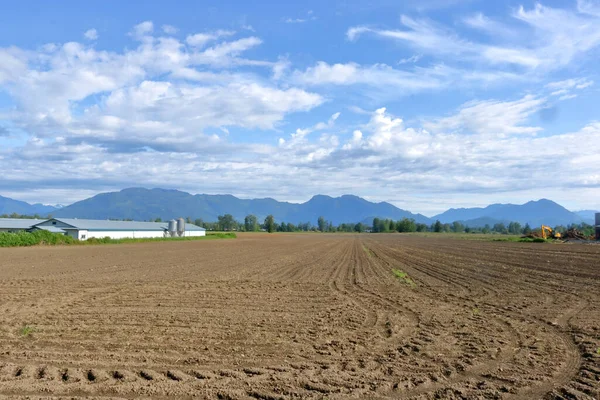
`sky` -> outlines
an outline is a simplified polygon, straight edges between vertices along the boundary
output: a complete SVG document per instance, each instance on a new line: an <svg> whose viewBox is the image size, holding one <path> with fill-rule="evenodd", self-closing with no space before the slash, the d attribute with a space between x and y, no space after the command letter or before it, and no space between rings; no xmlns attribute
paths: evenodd
<svg viewBox="0 0 600 400"><path fill-rule="evenodd" d="M572 210L600 208L600 0L495 1L473 0L341 0L290 2L262 1L63 1L56 3L25 0L3 3L0 18L0 195L30 202L69 204L101 192L137 187L178 189L192 193L232 194L242 198L271 197L281 201L304 202L316 194L354 194L372 201L387 201L402 208L431 215L451 207L482 206L493 203L521 203L542 198L552 199Z"/></svg>

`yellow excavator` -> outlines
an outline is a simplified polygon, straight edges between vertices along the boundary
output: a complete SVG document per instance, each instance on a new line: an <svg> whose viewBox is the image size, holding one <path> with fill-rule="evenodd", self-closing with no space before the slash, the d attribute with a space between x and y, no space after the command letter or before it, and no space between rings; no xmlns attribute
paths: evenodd
<svg viewBox="0 0 600 400"><path fill-rule="evenodd" d="M559 239L563 237L562 236L560 232L555 232L552 228L548 226L542 225L541 228L542 237L545 239L551 238L555 239Z"/></svg>

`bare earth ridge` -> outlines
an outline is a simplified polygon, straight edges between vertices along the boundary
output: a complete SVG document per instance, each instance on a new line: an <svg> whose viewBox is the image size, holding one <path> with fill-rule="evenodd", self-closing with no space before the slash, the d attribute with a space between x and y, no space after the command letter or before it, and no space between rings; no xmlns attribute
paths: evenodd
<svg viewBox="0 0 600 400"><path fill-rule="evenodd" d="M403 235L299 234L243 234L236 240L121 245L0 249L0 399L39 398L157 399L178 398L261 399L312 398L316 399L369 398L379 399L600 399L600 246L482 242ZM393 269L404 271L415 284L411 285L394 276Z"/></svg>

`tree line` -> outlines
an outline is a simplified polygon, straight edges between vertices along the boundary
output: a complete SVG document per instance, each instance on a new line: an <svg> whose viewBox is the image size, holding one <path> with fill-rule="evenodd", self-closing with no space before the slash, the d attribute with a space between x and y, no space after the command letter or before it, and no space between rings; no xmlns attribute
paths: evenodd
<svg viewBox="0 0 600 400"><path fill-rule="evenodd" d="M418 223L413 219L406 218L398 220L374 218L370 226L363 223L342 223L337 226L320 215L314 226L311 222L294 224L287 222L277 222L272 215L268 215L263 221L259 221L258 216L251 214L247 215L243 221L237 221L231 214L219 215L216 222L207 222L200 218L194 219L187 217L185 222L214 231L239 231L254 232L258 231L277 232L367 232L380 233L401 232L414 232L467 233L527 235L538 227L533 228L528 224L522 225L518 222L487 224L482 227L469 227L458 221L451 223L442 223L438 220L431 224ZM555 231L563 233L569 229L575 228L586 235L592 235L594 231L594 226L585 223L554 226ZM0 215L0 218L34 219L41 219L45 218L38 215L29 216L13 213ZM154 218L152 222L163 222L162 218ZM127 222L132 219L122 219ZM50 214L47 218L53 218Z"/></svg>
<svg viewBox="0 0 600 400"><path fill-rule="evenodd" d="M458 221L451 223L442 223L438 220L430 225L421 223L417 223L412 219L405 218L399 221L394 221L390 219L384 219L374 218L371 231L376 233L395 232L417 232L476 233L489 234L494 233L499 234L526 235L539 228L537 227L532 228L527 222L524 226L518 222L511 222L507 224L499 222L493 225L486 224L482 227L469 227ZM587 235L593 234L594 230L594 226L584 223L578 224L571 224L567 226L560 225L553 228L557 232L563 233L570 229L576 229Z"/></svg>

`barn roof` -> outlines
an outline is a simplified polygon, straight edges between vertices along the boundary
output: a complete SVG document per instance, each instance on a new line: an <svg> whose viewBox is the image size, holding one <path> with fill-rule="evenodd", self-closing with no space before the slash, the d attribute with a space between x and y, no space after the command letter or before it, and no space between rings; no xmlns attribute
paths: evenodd
<svg viewBox="0 0 600 400"><path fill-rule="evenodd" d="M168 230L168 222L150 222L128 221L97 220L66 218L54 218L46 221L41 221L38 225L42 224L45 225L49 221L57 221L70 226L74 229L94 231L117 231L121 230L134 231L145 231ZM186 231L204 231L205 229L192 224L186 223L185 227Z"/></svg>
<svg viewBox="0 0 600 400"><path fill-rule="evenodd" d="M34 225L46 221L39 219L24 219L4 218L0 218L0 229L29 229Z"/></svg>

